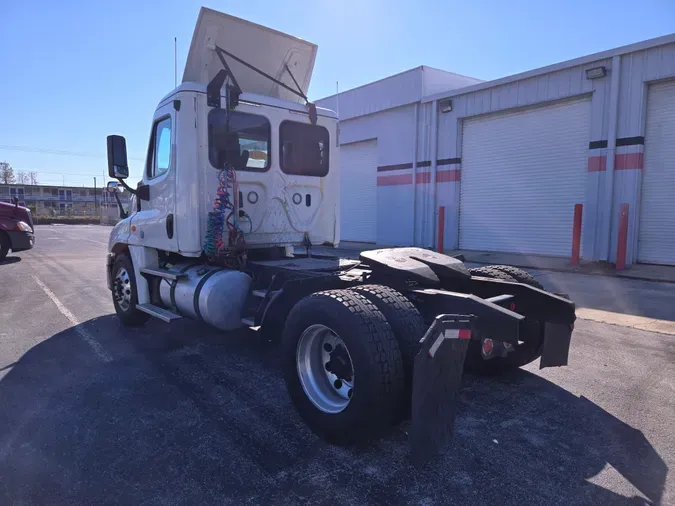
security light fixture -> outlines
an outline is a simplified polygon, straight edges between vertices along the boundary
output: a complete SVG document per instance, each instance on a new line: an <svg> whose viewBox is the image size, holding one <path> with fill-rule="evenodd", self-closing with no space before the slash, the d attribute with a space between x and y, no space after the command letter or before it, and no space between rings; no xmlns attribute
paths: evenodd
<svg viewBox="0 0 675 506"><path fill-rule="evenodd" d="M440 111L443 113L447 113L452 111L452 100L450 99L444 99L439 102Z"/></svg>
<svg viewBox="0 0 675 506"><path fill-rule="evenodd" d="M605 66L599 66L601 67L590 68L585 71L587 80L588 79L594 79L606 77L607 71Z"/></svg>

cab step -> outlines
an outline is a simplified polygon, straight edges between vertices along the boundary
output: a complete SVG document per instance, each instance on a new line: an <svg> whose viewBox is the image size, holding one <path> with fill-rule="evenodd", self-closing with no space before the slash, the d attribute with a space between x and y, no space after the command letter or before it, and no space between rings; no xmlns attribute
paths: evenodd
<svg viewBox="0 0 675 506"><path fill-rule="evenodd" d="M145 274L155 276L174 281L183 278L188 274L184 273L157 268L141 268L140 270L141 274Z"/></svg>
<svg viewBox="0 0 675 506"><path fill-rule="evenodd" d="M261 298L265 298L268 294L269 292L269 297L271 297L279 291L277 290L253 290L252 292L253 296Z"/></svg>
<svg viewBox="0 0 675 506"><path fill-rule="evenodd" d="M136 305L137 309L141 311L157 318L167 323L169 323L174 320L183 318L182 316L160 307L150 303Z"/></svg>
<svg viewBox="0 0 675 506"><path fill-rule="evenodd" d="M253 317L245 317L241 319L242 324L248 327L254 327L255 325L255 318Z"/></svg>

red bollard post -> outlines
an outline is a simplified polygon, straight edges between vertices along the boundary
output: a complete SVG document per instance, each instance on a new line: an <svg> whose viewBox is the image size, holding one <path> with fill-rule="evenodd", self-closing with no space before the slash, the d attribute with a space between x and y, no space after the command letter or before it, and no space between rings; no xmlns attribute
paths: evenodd
<svg viewBox="0 0 675 506"><path fill-rule="evenodd" d="M628 229L629 204L625 203L620 206L618 238L617 251L616 270L624 270L626 263Z"/></svg>
<svg viewBox="0 0 675 506"><path fill-rule="evenodd" d="M579 265L580 261L581 232L582 228L582 220L583 204L575 204L574 209L573 234L572 246L571 265Z"/></svg>
<svg viewBox="0 0 675 506"><path fill-rule="evenodd" d="M445 209L444 205L439 207L438 228L438 233L437 250L439 253L443 253L444 243L445 214Z"/></svg>

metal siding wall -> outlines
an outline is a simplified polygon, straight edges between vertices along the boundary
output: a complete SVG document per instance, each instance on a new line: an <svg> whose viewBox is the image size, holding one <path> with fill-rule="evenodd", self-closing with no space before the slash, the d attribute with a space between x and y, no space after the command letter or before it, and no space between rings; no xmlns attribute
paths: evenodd
<svg viewBox="0 0 675 506"><path fill-rule="evenodd" d="M412 162L413 146L415 132L414 117L414 104L340 122L340 145L377 138L377 167ZM410 184L377 186L377 229L376 240L379 244L402 245L410 245L412 237L412 189ZM410 174L412 169L395 171L395 174ZM394 174L393 172L377 172L376 177Z"/></svg>
<svg viewBox="0 0 675 506"><path fill-rule="evenodd" d="M339 93L339 116L341 121L377 113L389 109L412 103L420 99L423 85L422 68L418 67L409 71L347 91ZM318 106L337 111L338 105L335 95L316 101Z"/></svg>
<svg viewBox="0 0 675 506"><path fill-rule="evenodd" d="M622 56L621 83L620 88L617 135L619 138L643 135L645 126L646 100L646 81L652 81L671 77L675 77L675 43L627 54Z"/></svg>
<svg viewBox="0 0 675 506"><path fill-rule="evenodd" d="M419 246L428 246L432 244L433 239L430 232L433 221L433 216L430 209L433 205L433 196L430 184L416 184L414 187L416 194L416 227L415 231L416 239L415 244ZM418 141L418 161L431 161L431 133L432 103L420 105L418 121L419 134ZM417 167L417 174L425 171L429 171L431 167Z"/></svg>
<svg viewBox="0 0 675 506"><path fill-rule="evenodd" d="M602 225L608 219L605 207L606 199L606 171L588 171L586 178L586 189L582 220L584 233L582 237L582 248L584 260L599 260L603 250L602 239L603 241ZM585 69L579 67L583 79L592 84L593 94L591 108L591 123L589 141L596 141L607 140L609 128L609 108L611 92L611 60L606 60L587 66L591 68L603 65L608 67L608 74L605 78L590 80L585 79ZM589 150L589 157L606 156L607 148Z"/></svg>
<svg viewBox="0 0 675 506"><path fill-rule="evenodd" d="M423 76L423 88L422 92L423 96L427 96L476 84L483 82L483 80L461 75L430 67L422 66Z"/></svg>

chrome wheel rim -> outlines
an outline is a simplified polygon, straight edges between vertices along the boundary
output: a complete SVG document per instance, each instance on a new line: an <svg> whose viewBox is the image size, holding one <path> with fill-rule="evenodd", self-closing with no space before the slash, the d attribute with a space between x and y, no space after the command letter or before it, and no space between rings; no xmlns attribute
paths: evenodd
<svg viewBox="0 0 675 506"><path fill-rule="evenodd" d="M353 363L347 347L342 339L331 329L323 325L315 324L307 328L302 334L298 342L296 354L296 362L298 375L303 389L309 400L322 412L333 414L343 411L349 404L353 395L354 381Z"/></svg>
<svg viewBox="0 0 675 506"><path fill-rule="evenodd" d="M117 271L114 283L114 288L113 293L114 299L117 304L123 311L127 311L131 305L131 284L129 274L126 269L123 267Z"/></svg>

